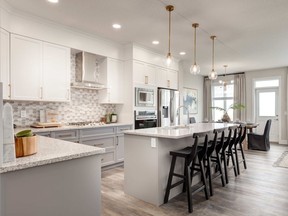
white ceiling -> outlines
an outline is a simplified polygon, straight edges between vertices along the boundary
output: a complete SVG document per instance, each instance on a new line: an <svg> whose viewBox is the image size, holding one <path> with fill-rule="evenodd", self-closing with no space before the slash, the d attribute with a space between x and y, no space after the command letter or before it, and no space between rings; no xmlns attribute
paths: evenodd
<svg viewBox="0 0 288 216"><path fill-rule="evenodd" d="M228 64L227 73L238 72L277 67L288 66L288 0L180 0L176 1L170 0L59 0L59 4L53 5L44 0L5 0L12 6L22 11L100 36L111 39L124 44L134 42L142 45L161 54L166 55L168 48L168 13L165 9L165 5L172 4L176 8L172 13L172 32L171 47L172 55L179 59L192 62L193 54L193 32L192 23L197 22L201 25L197 32L197 62L201 67L201 73L207 75L211 69L212 44L211 35L216 35L215 48L215 69L220 74L224 73L223 65ZM115 30L110 26L114 23L119 23L123 26L121 30ZM152 40L160 40L159 46L152 45ZM188 53L184 56L178 55L181 50Z"/></svg>

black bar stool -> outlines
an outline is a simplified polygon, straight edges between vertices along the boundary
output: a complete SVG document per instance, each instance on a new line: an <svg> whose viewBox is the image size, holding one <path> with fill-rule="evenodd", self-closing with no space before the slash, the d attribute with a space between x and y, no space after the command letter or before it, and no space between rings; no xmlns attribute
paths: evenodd
<svg viewBox="0 0 288 216"><path fill-rule="evenodd" d="M235 178L238 174L236 159L234 157L234 149L235 143L238 143L240 138L239 136L239 132L240 128L238 126L234 126L233 125L234 129L232 129L233 133L233 135L229 143L228 147L226 151L227 159L226 164L227 162L227 169L232 169L233 167ZM230 157L232 161L232 165L230 168L229 165Z"/></svg>
<svg viewBox="0 0 288 216"><path fill-rule="evenodd" d="M235 155L237 167L237 172L239 176L240 174L240 163L243 163L245 169L247 169L246 160L245 162L245 157L242 144L244 140L246 137L246 133L247 129L244 125L240 125L239 128L238 140L240 141L234 143L234 150L233 152ZM238 151L240 151L241 152L242 160L239 160Z"/></svg>
<svg viewBox="0 0 288 216"><path fill-rule="evenodd" d="M232 135L233 132L236 127L237 129L237 126L230 126L228 129L229 132L227 137L225 137L223 145L221 151L220 149L221 161L224 165L224 168L226 184L230 183L229 182L228 175L227 156L226 152L231 141ZM222 140L222 137L221 138Z"/></svg>
<svg viewBox="0 0 288 216"><path fill-rule="evenodd" d="M211 141L209 141L207 152L207 153L204 159L205 160L206 176L207 177L208 175L209 183L210 196L213 196L213 188L212 181L220 176L221 178L223 188L225 186L224 173L222 169L221 162L220 150L222 149L224 141L224 135L225 128L221 129L214 129L213 131L214 135L214 139ZM215 168L215 172L212 177L212 162L215 163L218 169L216 170ZM199 149L203 148L203 144L199 144L198 147ZM218 134L221 134L220 140L218 140Z"/></svg>
<svg viewBox="0 0 288 216"><path fill-rule="evenodd" d="M173 188L181 184L183 184L183 192L187 193L188 206L188 210L190 214L193 210L192 201L192 196L196 191L196 189L193 193L191 187L193 177L195 161L198 155L198 161L199 159L199 155L197 149L198 143L198 139L202 137L205 137L206 150L207 152L208 141L208 134L206 133L194 133L193 136L194 140L195 138L194 144L190 147L186 147L186 148L175 151L171 151L170 154L172 158L168 180L164 199L164 203L167 203L169 199L170 191ZM204 184L197 189L198 190L204 189L206 197L206 199L209 199L206 185L206 181L204 169L204 163L203 165L204 160L201 158L200 162L201 172L202 170L201 174ZM179 174L174 172L177 157L184 158L185 160L184 166L184 170L183 174ZM172 185L172 181L173 177L177 177L181 179L181 180L173 184ZM206 152L205 152L204 157L206 153Z"/></svg>

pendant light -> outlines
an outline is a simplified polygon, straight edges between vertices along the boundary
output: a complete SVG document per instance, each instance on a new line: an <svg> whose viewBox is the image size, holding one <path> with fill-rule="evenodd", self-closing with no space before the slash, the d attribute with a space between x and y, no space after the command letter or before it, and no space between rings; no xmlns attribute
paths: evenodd
<svg viewBox="0 0 288 216"><path fill-rule="evenodd" d="M220 78L219 83L223 85L224 89L224 92L228 91L227 90L227 85L226 74L226 70L228 66L229 65L223 65L224 69L225 67L225 72L223 76L223 79L221 79Z"/></svg>
<svg viewBox="0 0 288 216"><path fill-rule="evenodd" d="M196 28L200 26L199 25L198 23L193 23L192 26L194 29L194 62L192 66L190 68L190 73L195 75L200 73L200 67L201 66L197 65L196 60Z"/></svg>
<svg viewBox="0 0 288 216"><path fill-rule="evenodd" d="M212 80L218 79L217 78L218 76L216 71L214 69L214 57L215 59L214 50L214 43L216 36L212 36L210 37L212 40L212 69L209 75L209 79Z"/></svg>
<svg viewBox="0 0 288 216"><path fill-rule="evenodd" d="M170 44L171 38L171 13L174 9L174 6L170 5L166 6L166 9L169 13L169 30L168 45L168 53L166 57L166 62L167 66L171 66L170 65L172 61L171 48Z"/></svg>

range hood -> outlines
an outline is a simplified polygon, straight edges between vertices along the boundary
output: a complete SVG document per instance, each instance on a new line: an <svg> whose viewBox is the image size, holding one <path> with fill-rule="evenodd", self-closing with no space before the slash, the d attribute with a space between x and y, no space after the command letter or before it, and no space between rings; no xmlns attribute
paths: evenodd
<svg viewBox="0 0 288 216"><path fill-rule="evenodd" d="M100 57L95 54L90 53L86 52L81 52L76 54L76 68L75 81L77 82L71 83L71 87L82 88L98 89L102 89L106 86L105 85L98 82L99 76L99 65L98 61Z"/></svg>

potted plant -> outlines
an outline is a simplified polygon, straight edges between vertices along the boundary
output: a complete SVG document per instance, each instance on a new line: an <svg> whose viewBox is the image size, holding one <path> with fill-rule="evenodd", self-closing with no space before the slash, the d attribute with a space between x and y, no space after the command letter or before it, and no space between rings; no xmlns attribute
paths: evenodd
<svg viewBox="0 0 288 216"><path fill-rule="evenodd" d="M240 110L244 108L245 108L245 106L239 103L233 103L235 104L231 104L227 109L225 109L221 107L211 107L209 108L214 109L225 112L223 114L223 116L221 120L224 122L230 122L231 120L228 114L228 111L229 109L238 110L236 109Z"/></svg>
<svg viewBox="0 0 288 216"><path fill-rule="evenodd" d="M33 134L31 130L25 130L18 132L15 136L15 149L16 157L21 157L31 155L37 153L37 142L35 134Z"/></svg>

